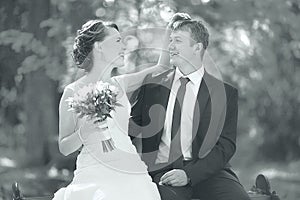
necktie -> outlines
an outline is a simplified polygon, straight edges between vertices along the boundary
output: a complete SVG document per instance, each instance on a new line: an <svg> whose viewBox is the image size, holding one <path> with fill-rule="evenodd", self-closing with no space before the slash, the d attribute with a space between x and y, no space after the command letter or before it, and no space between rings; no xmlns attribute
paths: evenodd
<svg viewBox="0 0 300 200"><path fill-rule="evenodd" d="M173 113L172 123L171 134L171 141L169 159L169 164L173 163L173 168L182 168L183 166L183 157L181 147L181 129L180 131L181 123L181 110L183 103L184 96L186 91L186 85L190 79L181 77L180 80L181 84L179 88L176 96L174 108Z"/></svg>

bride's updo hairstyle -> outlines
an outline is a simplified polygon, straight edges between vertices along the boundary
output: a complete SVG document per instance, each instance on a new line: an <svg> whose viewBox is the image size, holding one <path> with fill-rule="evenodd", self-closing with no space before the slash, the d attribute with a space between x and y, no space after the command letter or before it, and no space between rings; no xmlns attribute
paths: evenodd
<svg viewBox="0 0 300 200"><path fill-rule="evenodd" d="M93 57L91 51L92 53L93 47L95 42L99 41L99 42L103 41L108 34L107 29L108 27L113 28L114 28L119 31L119 30L116 24L108 22L104 22L100 20L90 20L84 24L77 32L77 34L73 47L73 51L72 56L77 67L83 69L87 72L91 70L93 63Z"/></svg>

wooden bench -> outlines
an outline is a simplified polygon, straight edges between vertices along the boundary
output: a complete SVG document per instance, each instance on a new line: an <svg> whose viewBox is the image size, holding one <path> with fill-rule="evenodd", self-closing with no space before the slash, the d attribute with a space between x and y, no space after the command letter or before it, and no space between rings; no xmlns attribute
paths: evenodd
<svg viewBox="0 0 300 200"><path fill-rule="evenodd" d="M44 196L32 197L25 197L21 194L18 183L16 182L12 184L13 200L51 200L53 197L53 195Z"/></svg>
<svg viewBox="0 0 300 200"><path fill-rule="evenodd" d="M267 177L261 174L259 174L256 178L255 184L248 193L249 195L251 200L280 200L280 199L274 190L272 193L271 191L270 183ZM51 200L53 197L53 195L44 196L32 197L26 197L21 194L18 183L16 181L12 186L13 196L13 200ZM199 199L195 199L193 200L197 200Z"/></svg>

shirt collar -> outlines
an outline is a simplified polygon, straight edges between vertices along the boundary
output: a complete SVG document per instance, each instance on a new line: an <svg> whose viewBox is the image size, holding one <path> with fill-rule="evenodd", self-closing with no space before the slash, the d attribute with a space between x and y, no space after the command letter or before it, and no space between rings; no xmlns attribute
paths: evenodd
<svg viewBox="0 0 300 200"><path fill-rule="evenodd" d="M174 76L175 81L178 81L180 77L189 78L190 81L195 85L200 83L204 74L204 67L202 66L201 68L196 71L191 73L187 75L183 75L181 71L177 67L176 69L175 78Z"/></svg>

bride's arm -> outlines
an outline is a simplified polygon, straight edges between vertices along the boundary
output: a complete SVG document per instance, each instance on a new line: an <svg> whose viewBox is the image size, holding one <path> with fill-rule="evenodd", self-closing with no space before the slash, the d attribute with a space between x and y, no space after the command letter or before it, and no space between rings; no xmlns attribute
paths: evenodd
<svg viewBox="0 0 300 200"><path fill-rule="evenodd" d="M156 71L157 72L161 72L166 70L171 69L170 64L170 58L168 48L169 44L169 40L171 32L174 27L173 25L178 21L183 20L191 20L191 18L188 14L184 13L177 13L172 16L172 17L165 30L165 33L163 38L163 42L161 50L159 59L157 65L154 66L146 69L139 72L130 74L126 74L119 76L118 76L121 80L122 78L124 88L127 93L135 90L139 88L142 84L145 77L149 74Z"/></svg>
<svg viewBox="0 0 300 200"><path fill-rule="evenodd" d="M168 47L170 43L170 35L174 27L174 23L181 20L191 20L191 17L186 13L177 13L173 15L170 21L167 25L165 31L165 33L163 39L163 43L159 59L158 64L162 66L170 66L170 56L169 54Z"/></svg>
<svg viewBox="0 0 300 200"><path fill-rule="evenodd" d="M170 69L170 63L169 59L170 59L168 50L169 40L170 30L166 29L165 35L163 40L163 44L161 50L159 59L157 64L151 67L149 67L139 72L128 74L121 75L117 77L117 78L121 79L124 85L124 88L127 93L135 90L139 88L142 84L145 77L149 74L155 72L162 72L167 70Z"/></svg>
<svg viewBox="0 0 300 200"><path fill-rule="evenodd" d="M124 88L127 93L135 90L141 86L145 77L150 73L155 72L162 72L166 70L171 69L170 64L170 58L168 49L170 36L174 23L181 20L191 20L191 18L188 14L184 13L177 13L172 16L172 17L165 30L165 34L164 34L162 47L160 53L159 59L157 65L154 66L146 69L139 72L130 74L125 74L118 77L122 79L124 86Z"/></svg>
<svg viewBox="0 0 300 200"><path fill-rule="evenodd" d="M59 149L62 154L66 156L74 152L79 149L82 145L82 144L81 140L79 136L80 132L80 128L76 128L76 118L75 120L74 115L72 112L68 111L69 108L66 99L73 96L73 92L71 89L67 88L64 91L64 92L60 101L59 108Z"/></svg>
<svg viewBox="0 0 300 200"><path fill-rule="evenodd" d="M159 65L165 68L170 68L170 57L168 47L170 43L170 38L171 30L169 26L170 25L168 25L165 30L165 34L164 35L162 43L163 41L163 43L159 58L158 62L158 66Z"/></svg>

